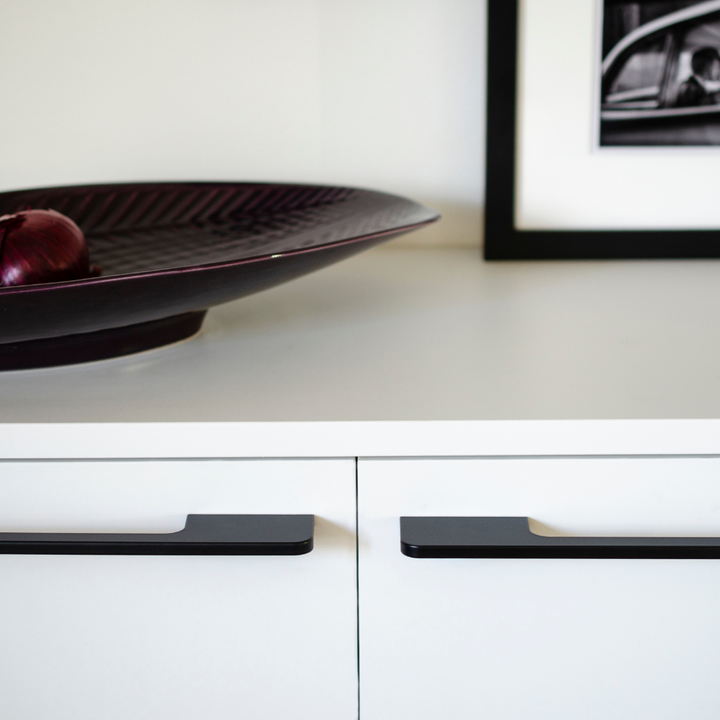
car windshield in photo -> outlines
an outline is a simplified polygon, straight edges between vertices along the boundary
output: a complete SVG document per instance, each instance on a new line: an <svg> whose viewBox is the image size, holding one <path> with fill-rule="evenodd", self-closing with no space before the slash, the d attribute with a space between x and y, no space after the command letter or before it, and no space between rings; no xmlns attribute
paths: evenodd
<svg viewBox="0 0 720 720"><path fill-rule="evenodd" d="M720 145L720 0L677 0L673 2L622 2L604 0L602 47L603 51L600 114L600 146L679 146Z"/></svg>

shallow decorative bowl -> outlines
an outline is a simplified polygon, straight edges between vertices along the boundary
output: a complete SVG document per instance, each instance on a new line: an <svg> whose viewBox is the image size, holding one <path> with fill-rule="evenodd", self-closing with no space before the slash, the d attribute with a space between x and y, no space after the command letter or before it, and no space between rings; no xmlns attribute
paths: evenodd
<svg viewBox="0 0 720 720"><path fill-rule="evenodd" d="M281 184L196 182L123 184L64 187L0 193L0 216L30 208L57 210L75 220L88 240L91 262L103 268L101 277L72 281L0 288L0 370L44 367L103 359L146 350L188 337L199 330L208 308L276 285L323 267L438 219L437 213L409 199L373 191L339 187Z"/></svg>

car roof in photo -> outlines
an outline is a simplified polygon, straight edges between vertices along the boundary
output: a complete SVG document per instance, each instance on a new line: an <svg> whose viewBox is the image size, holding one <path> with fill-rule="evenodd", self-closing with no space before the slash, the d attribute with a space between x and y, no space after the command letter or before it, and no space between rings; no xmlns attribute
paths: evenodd
<svg viewBox="0 0 720 720"><path fill-rule="evenodd" d="M720 0L708 0L697 5L674 12L640 26L621 39L611 50L603 61L602 66L602 73L605 74L620 55L637 41L673 25L700 17L720 10Z"/></svg>

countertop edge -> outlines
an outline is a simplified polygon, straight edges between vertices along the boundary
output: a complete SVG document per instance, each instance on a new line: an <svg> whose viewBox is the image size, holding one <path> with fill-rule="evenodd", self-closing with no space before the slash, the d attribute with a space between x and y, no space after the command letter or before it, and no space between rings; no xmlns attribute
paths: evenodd
<svg viewBox="0 0 720 720"><path fill-rule="evenodd" d="M0 460L27 459L124 459L390 457L614 456L720 455L720 419L542 420L304 422L58 423L0 423Z"/></svg>

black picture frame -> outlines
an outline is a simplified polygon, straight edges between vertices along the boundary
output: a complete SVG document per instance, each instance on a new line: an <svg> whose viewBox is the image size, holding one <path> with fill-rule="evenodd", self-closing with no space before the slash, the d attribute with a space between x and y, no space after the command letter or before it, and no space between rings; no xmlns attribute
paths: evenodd
<svg viewBox="0 0 720 720"><path fill-rule="evenodd" d="M486 198L484 232L484 259L490 260L671 259L720 258L720 230L572 230L518 230L515 226L516 115L519 0L488 0L487 90Z"/></svg>

